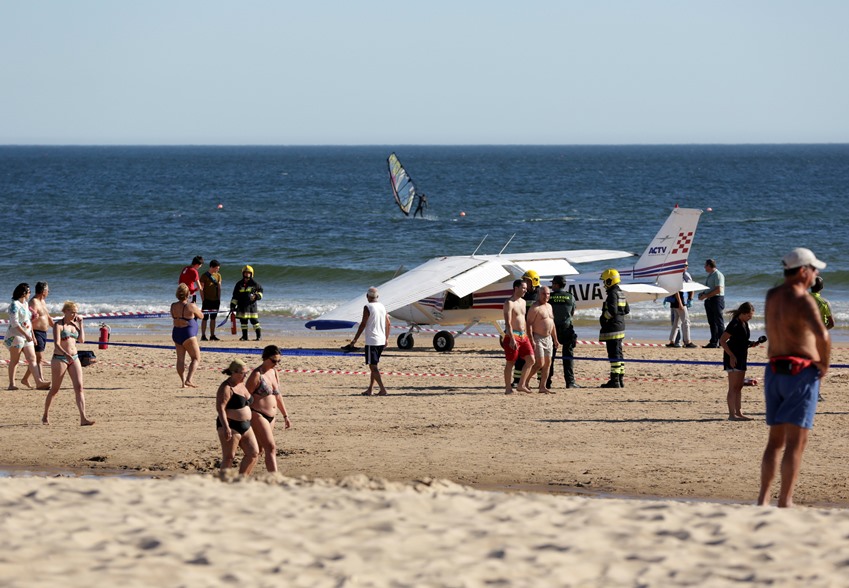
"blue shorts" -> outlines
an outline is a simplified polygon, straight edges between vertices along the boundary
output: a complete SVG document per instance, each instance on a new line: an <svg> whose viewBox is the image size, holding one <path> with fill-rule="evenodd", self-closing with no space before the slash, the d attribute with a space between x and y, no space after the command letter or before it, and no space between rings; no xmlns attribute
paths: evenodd
<svg viewBox="0 0 849 588"><path fill-rule="evenodd" d="M36 352L42 352L46 349L47 339L47 331L39 330L33 330L35 341L35 348L34 346Z"/></svg>
<svg viewBox="0 0 849 588"><path fill-rule="evenodd" d="M764 376L765 385L764 390L766 406L766 423L770 426L781 424L792 424L807 429L812 429L819 395L819 369L812 365L795 375L776 374L768 364Z"/></svg>
<svg viewBox="0 0 849 588"><path fill-rule="evenodd" d="M378 365L381 355L386 346L385 345L375 346L365 345L365 363L368 365Z"/></svg>

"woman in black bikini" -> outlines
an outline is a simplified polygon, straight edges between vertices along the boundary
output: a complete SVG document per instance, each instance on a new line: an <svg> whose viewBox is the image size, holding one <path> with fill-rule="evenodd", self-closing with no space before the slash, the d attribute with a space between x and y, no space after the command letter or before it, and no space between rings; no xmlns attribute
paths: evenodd
<svg viewBox="0 0 849 588"><path fill-rule="evenodd" d="M251 427L250 397L244 383L247 375L247 366L243 361L236 359L222 372L230 376L219 386L216 397L217 414L216 425L222 448L221 474L224 474L233 464L238 446L242 448L244 456L239 468L239 474L250 475L258 459L259 450L256 439Z"/></svg>
<svg viewBox="0 0 849 588"><path fill-rule="evenodd" d="M86 415L85 399L83 389L83 381L82 366L78 356L76 344L85 342L85 334L83 320L77 316L77 303L67 300L62 307L63 318L53 324L54 352L51 362L52 384L45 400L42 424L49 424L48 413L52 402L59 390L66 372L70 375L80 416L80 426L86 426L94 425L95 421L88 419Z"/></svg>
<svg viewBox="0 0 849 588"><path fill-rule="evenodd" d="M280 392L279 378L276 367L280 360L280 349L274 345L264 347L262 355L263 362L259 367L252 371L245 386L252 396L251 413L251 424L260 447L265 453L265 463L268 472L277 472L276 445L273 431L278 409L284 420L284 428L288 429L292 426Z"/></svg>

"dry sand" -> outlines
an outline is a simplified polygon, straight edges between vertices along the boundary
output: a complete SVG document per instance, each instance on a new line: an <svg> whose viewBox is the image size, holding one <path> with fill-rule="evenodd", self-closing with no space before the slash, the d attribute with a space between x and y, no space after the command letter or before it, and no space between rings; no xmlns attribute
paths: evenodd
<svg viewBox="0 0 849 588"><path fill-rule="evenodd" d="M725 377L720 366L680 362L719 362L717 350L626 346L627 369L625 390L592 389L607 378L603 347L579 345L576 372L583 389L565 390L557 378L556 395L503 395L501 355L495 339L459 338L454 352L388 350L382 361L389 397L361 397L367 381L361 356L284 356L281 378L293 429L276 428L280 469L289 479L228 485L198 473L215 473L221 452L214 429L214 396L223 367L237 355L257 366L258 355L204 352L196 389L181 389L173 367L175 354L166 336L150 336L130 341L155 346L97 349L98 363L85 369L87 400L94 427L79 427L69 380L55 402L50 426L39 425L44 393L33 390L3 391L0 402L0 462L31 468L85 468L187 476L172 480L19 478L0 480L3 550L0 559L0 585L47 585L74 569L66 585L91 585L109 577L126 584L215 585L254 580L263 585L624 585L723 585L742 581L786 585L843 585L849 571L849 512L822 508L849 505L845 456L849 426L849 370L836 368L828 376L797 489L795 512L751 508L758 486L760 456L766 439L761 386L744 388L744 411L756 419L750 423L726 421ZM275 337L271 332L263 343L334 350L347 341L344 336ZM480 491L518 489L664 499L658 502ZM295 482L291 477L340 479L357 476L344 484ZM256 342L236 344L229 335L218 347L258 349ZM849 364L849 349L835 349L833 364ZM453 481L414 485L394 484L424 479ZM753 349L749 361L764 361L764 349ZM749 375L760 379L762 368L751 368ZM362 490L376 484L390 490Z"/></svg>

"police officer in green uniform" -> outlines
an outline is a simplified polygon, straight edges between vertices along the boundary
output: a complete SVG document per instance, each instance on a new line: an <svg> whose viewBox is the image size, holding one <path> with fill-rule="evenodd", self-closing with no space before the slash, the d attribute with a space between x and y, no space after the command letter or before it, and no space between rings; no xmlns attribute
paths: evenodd
<svg viewBox="0 0 849 588"><path fill-rule="evenodd" d="M625 334L625 316L631 312L625 296L619 285L621 279L618 271L612 268L604 271L599 278L603 281L606 292L606 298L603 304L600 319L600 331L599 340L606 344L607 352L610 365L610 380L600 386L603 388L624 388L624 366L623 341Z"/></svg>
<svg viewBox="0 0 849 588"><path fill-rule="evenodd" d="M551 292L549 302L553 309L554 319L557 338L562 347L562 357L566 388L581 388L575 382L572 359L577 339L573 325L572 320L576 307L575 299L572 293L565 289L565 280L563 276L555 276L551 283ZM549 373L546 387L551 388L554 371L554 363L553 361ZM556 358L557 350L556 346L552 355Z"/></svg>

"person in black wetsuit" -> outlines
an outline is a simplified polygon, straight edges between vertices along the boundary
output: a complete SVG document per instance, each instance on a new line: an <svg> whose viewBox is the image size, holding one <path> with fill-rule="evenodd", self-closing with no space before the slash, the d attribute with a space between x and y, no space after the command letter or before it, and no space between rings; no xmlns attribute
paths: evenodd
<svg viewBox="0 0 849 588"><path fill-rule="evenodd" d="M418 213L422 214L421 215L424 219L424 213L428 205L427 201L427 197L424 193L418 194L418 198L417 207L414 212L414 219Z"/></svg>

